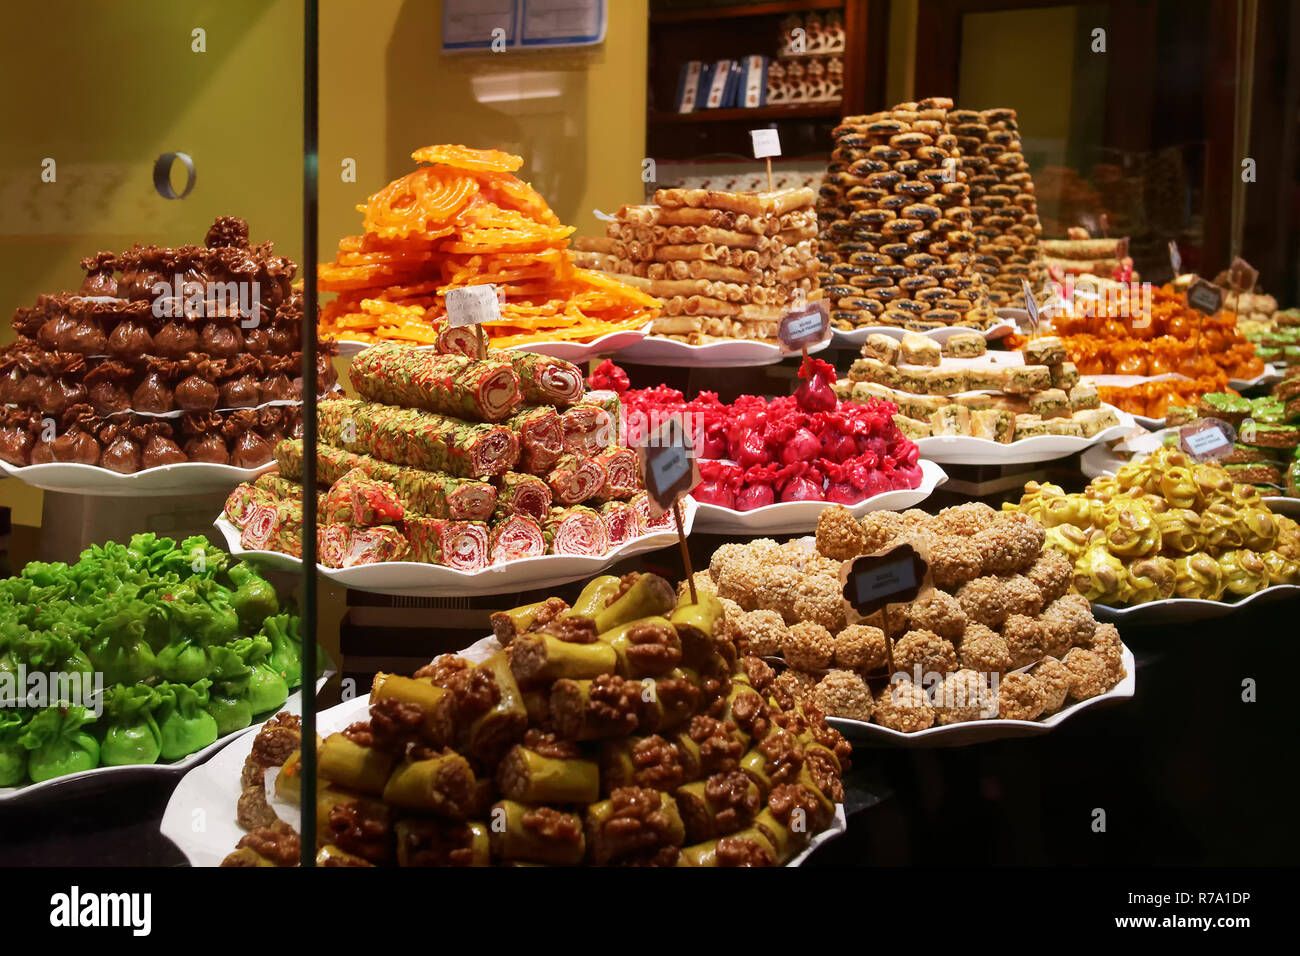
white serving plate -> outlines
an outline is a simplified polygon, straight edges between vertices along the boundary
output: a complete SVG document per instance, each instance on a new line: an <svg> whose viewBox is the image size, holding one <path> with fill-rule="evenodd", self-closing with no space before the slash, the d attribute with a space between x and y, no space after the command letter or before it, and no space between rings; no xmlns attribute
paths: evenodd
<svg viewBox="0 0 1300 956"><path fill-rule="evenodd" d="M1252 379L1230 379L1229 386L1237 391L1280 382L1283 376L1282 370L1270 364L1266 364L1265 371L1260 375Z"/></svg>
<svg viewBox="0 0 1300 956"><path fill-rule="evenodd" d="M1126 676L1113 688L1104 694L1068 706L1044 719L1029 721L994 718L933 727L913 733L905 733L872 723L845 718L829 717L828 722L854 743L904 747L943 747L962 746L1002 739L1035 736L1046 734L1076 714L1103 702L1132 698L1135 691L1135 660L1127 646L1122 646L1122 658Z"/></svg>
<svg viewBox="0 0 1300 956"><path fill-rule="evenodd" d="M511 593L559 585L595 575L624 558L672 546L678 541L675 525L628 542L600 556L547 555L517 560L471 572L416 562L384 562L334 570L317 563L317 573L342 587L400 596L442 597ZM214 523L224 537L231 554L241 558L254 558L269 568L298 572L302 569L302 559L278 552L245 550L240 544L240 531L222 515ZM689 496L682 500L683 530L689 536L697 505Z"/></svg>
<svg viewBox="0 0 1300 956"><path fill-rule="evenodd" d="M942 344L955 335L961 333L980 332L987 342L1007 336L1016 331L1015 322L1009 319L1005 319L984 330L958 326L953 326L930 330L920 333ZM859 348L870 334L886 334L900 341L907 330L891 326L861 327L848 332L832 329L833 344L838 348L852 347Z"/></svg>
<svg viewBox="0 0 1300 956"><path fill-rule="evenodd" d="M243 765L252 748L252 736L236 745L226 748L214 758L186 774L173 792L160 822L160 832L175 844L192 866L215 867L236 848L236 844L247 833L237 824L236 811ZM323 737L342 730L352 723L368 719L369 699L367 693L317 713L317 733ZM786 865L799 867L820 844L843 834L848 829L844 806L838 803L833 824L816 835L807 848ZM501 645L490 635L460 653L473 662L480 662L499 650ZM281 817L299 831L298 808L275 801L271 787L276 770L268 773L268 802Z"/></svg>
<svg viewBox="0 0 1300 956"><path fill-rule="evenodd" d="M1136 427L1135 421L1128 413L1114 409L1121 423L1102 431L1090 438L1067 436L1038 436L1005 443L967 436L934 436L917 439L916 443L923 458L945 464L986 465L1025 464L1053 460L1084 451L1092 446L1121 437Z"/></svg>
<svg viewBox="0 0 1300 956"><path fill-rule="evenodd" d="M243 735L260 728L261 724L272 715L267 715L246 728L230 733L204 748L177 761L117 766L103 766L18 787L0 788L0 805L6 804L20 806L42 799L71 797L94 793L102 793L114 783L141 777L178 775L202 763L210 756ZM284 704L276 710L301 711L301 687L291 693ZM317 690L323 685L332 672L327 671L317 682Z"/></svg>
<svg viewBox="0 0 1300 956"><path fill-rule="evenodd" d="M611 332L586 342L556 341L545 341L513 346L509 350L529 351L577 363L599 356L610 354L638 342L648 334L650 326L648 322L640 328ZM349 340L337 340L338 354L343 357L351 357L378 343ZM418 350L432 351L437 348L431 345L412 346Z"/></svg>
<svg viewBox="0 0 1300 956"><path fill-rule="evenodd" d="M1273 513L1283 515L1300 521L1300 498L1285 496L1267 496L1262 499Z"/></svg>
<svg viewBox="0 0 1300 956"><path fill-rule="evenodd" d="M110 497L155 497L212 493L231 490L241 482L251 481L259 475L276 467L273 460L257 468L246 469L212 463L188 462L159 466L124 475L99 466L56 462L17 467L0 460L0 470L4 477L16 478L35 487L54 492Z"/></svg>
<svg viewBox="0 0 1300 956"><path fill-rule="evenodd" d="M1173 598L1127 607L1112 607L1094 603L1091 608L1097 620L1112 622L1119 626L1143 626L1179 624L1226 617L1253 603L1263 604L1300 597L1300 585L1274 585L1234 602L1186 598Z"/></svg>
<svg viewBox="0 0 1300 956"><path fill-rule="evenodd" d="M793 533L807 533L815 530L819 516L829 503L824 500L776 503L747 511L740 511L706 503L696 503L696 525L701 532L755 534L767 535ZM935 488L947 481L948 476L940 466L923 459L920 463L923 474L921 484L915 489L895 490L879 494L848 507L854 516L859 518L870 512L888 510L899 511L914 507L927 498Z"/></svg>
<svg viewBox="0 0 1300 956"><path fill-rule="evenodd" d="M758 341L742 340L721 341L702 345L693 345L660 336L650 335L639 341L621 349L617 356L620 361L629 363L679 367L711 367L718 368L759 366L775 364L786 358L797 356L801 353L787 353L777 345ZM808 349L810 355L830 347L832 336Z"/></svg>

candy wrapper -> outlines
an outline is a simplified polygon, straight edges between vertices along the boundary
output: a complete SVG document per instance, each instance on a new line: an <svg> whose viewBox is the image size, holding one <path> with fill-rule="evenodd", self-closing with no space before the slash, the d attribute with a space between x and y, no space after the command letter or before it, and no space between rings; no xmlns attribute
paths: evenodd
<svg viewBox="0 0 1300 956"><path fill-rule="evenodd" d="M524 515L540 522L546 519L552 504L552 491L546 482L535 476L509 472L502 477L496 500L497 511L501 516Z"/></svg>
<svg viewBox="0 0 1300 956"><path fill-rule="evenodd" d="M608 474L604 466L594 458L573 454L565 454L548 475L546 481L556 501L564 505L575 505L593 499L599 495L607 480Z"/></svg>
<svg viewBox="0 0 1300 956"><path fill-rule="evenodd" d="M609 542L605 526L599 514L590 508L578 505L565 508L553 508L543 528L550 553L583 556L601 556L609 551Z"/></svg>
<svg viewBox="0 0 1300 956"><path fill-rule="evenodd" d="M487 566L489 557L488 526L481 522L463 522L412 516L406 522L407 534L410 541L413 560L463 571L477 571Z"/></svg>
<svg viewBox="0 0 1300 956"><path fill-rule="evenodd" d="M546 540L540 524L532 518L522 514L513 514L502 518L493 524L489 536L489 554L491 563L495 565L516 559L541 556L546 553Z"/></svg>
<svg viewBox="0 0 1300 956"><path fill-rule="evenodd" d="M362 469L354 469L342 477L330 489L325 502L324 520L329 523L339 523L365 527L397 523L403 520L405 511L392 484L369 477Z"/></svg>
<svg viewBox="0 0 1300 956"><path fill-rule="evenodd" d="M348 373L352 385L362 397L386 404L417 408L474 421L499 421L509 416L521 402L520 381L509 359L473 359L457 354L440 354L391 343L383 343L365 350L353 359Z"/></svg>

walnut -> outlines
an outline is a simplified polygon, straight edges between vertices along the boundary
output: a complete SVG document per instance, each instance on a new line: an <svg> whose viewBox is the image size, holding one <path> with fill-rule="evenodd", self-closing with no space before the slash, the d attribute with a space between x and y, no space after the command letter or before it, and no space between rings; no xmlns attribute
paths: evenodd
<svg viewBox="0 0 1300 956"><path fill-rule="evenodd" d="M300 721L295 717L292 723L279 721L278 717L267 723L257 734L253 742L249 759L263 768L283 765L293 751L298 750L301 744Z"/></svg>
<svg viewBox="0 0 1300 956"><path fill-rule="evenodd" d="M333 841L339 848L376 864L387 862L391 853L390 829L386 807L379 805L379 812L375 812L375 805L364 806L360 800L335 805L330 811L327 823L333 837Z"/></svg>
<svg viewBox="0 0 1300 956"><path fill-rule="evenodd" d="M471 669L473 665L466 659L455 655L444 654L414 672L413 678L418 679L431 678L434 685L448 690L451 678L455 675Z"/></svg>
<svg viewBox="0 0 1300 956"><path fill-rule="evenodd" d="M341 732L345 738L362 747L374 747L374 739L370 721L352 723Z"/></svg>
<svg viewBox="0 0 1300 956"><path fill-rule="evenodd" d="M825 803L806 787L796 783L783 783L772 788L768 801L768 808L776 818L792 832L806 836L824 829L831 822Z"/></svg>
<svg viewBox="0 0 1300 956"><path fill-rule="evenodd" d="M782 730L772 733L757 746L759 751L766 759L765 770L774 786L796 780L805 760L805 753L799 741L787 731Z"/></svg>
<svg viewBox="0 0 1300 956"><path fill-rule="evenodd" d="M533 631L545 629L555 621L562 612L568 610L569 605L562 599L553 597L545 600L537 609L528 630ZM577 617L573 620L582 620ZM591 623L594 629L594 622Z"/></svg>
<svg viewBox="0 0 1300 956"><path fill-rule="evenodd" d="M634 673L649 674L665 673L678 665L682 657L682 651L674 628L670 625L657 625L650 622L633 626L627 632L629 644L626 650L626 655Z"/></svg>
<svg viewBox="0 0 1300 956"><path fill-rule="evenodd" d="M695 712L699 704L701 693L701 689L687 677L661 679L655 682L655 694L664 709L666 715L688 715Z"/></svg>
<svg viewBox="0 0 1300 956"><path fill-rule="evenodd" d="M820 790L837 803L842 803L844 799L844 791L839 772L830 756L824 751L813 749L806 752L806 764L813 781Z"/></svg>
<svg viewBox="0 0 1300 956"><path fill-rule="evenodd" d="M606 607L611 605L625 594L636 582L641 575L635 571L621 576L618 589L610 596L606 602Z"/></svg>
<svg viewBox="0 0 1300 956"><path fill-rule="evenodd" d="M459 670L448 679L446 688L454 697L457 722L468 723L485 713L500 701L500 692L494 676L487 670L478 667L468 670Z"/></svg>
<svg viewBox="0 0 1300 956"><path fill-rule="evenodd" d="M658 846L668 841L672 827L668 813L664 810L660 792L652 788L631 786L613 789L610 796L611 808L610 816L604 824L604 833L620 847L627 847L633 852Z"/></svg>
<svg viewBox="0 0 1300 956"><path fill-rule="evenodd" d="M741 662L746 675L754 688L761 692L766 690L776 679L776 674L773 668L759 657L750 655L743 658Z"/></svg>
<svg viewBox="0 0 1300 956"><path fill-rule="evenodd" d="M468 866L473 864L472 833L467 824L457 824L411 818L404 829L404 844L406 865L413 867L454 866Z"/></svg>
<svg viewBox="0 0 1300 956"><path fill-rule="evenodd" d="M543 627L534 629L568 643L583 644L594 643L598 638L594 619L583 617L571 616L553 620Z"/></svg>
<svg viewBox="0 0 1300 956"><path fill-rule="evenodd" d="M626 680L616 675L602 675L591 682L589 693L589 708L592 721L601 725L621 728L621 733L626 734L636 730L639 722L638 716L642 687L639 682Z"/></svg>
<svg viewBox="0 0 1300 956"><path fill-rule="evenodd" d="M680 854L680 848L672 845L665 845L626 857L618 861L617 865L627 867L676 867Z"/></svg>
<svg viewBox="0 0 1300 956"><path fill-rule="evenodd" d="M692 719L689 730L690 738L699 746L701 771L705 775L738 769L740 759L744 754L744 743L737 735L735 723L700 715Z"/></svg>
<svg viewBox="0 0 1300 956"><path fill-rule="evenodd" d="M768 867L776 865L769 851L758 842L749 838L737 836L730 836L719 839L716 845L716 862L719 867Z"/></svg>
<svg viewBox="0 0 1300 956"><path fill-rule="evenodd" d="M300 862L301 846L298 834L287 824L278 820L270 826L257 828L239 840L236 849L249 847L262 856L270 860L277 866L286 867L295 866Z"/></svg>
<svg viewBox="0 0 1300 956"><path fill-rule="evenodd" d="M434 724L425 710L415 703L402 701L396 698L385 698L371 705L369 729L373 748L383 752L398 755L403 755L409 745L423 745L431 747L441 747L447 742L434 728Z"/></svg>
<svg viewBox="0 0 1300 956"><path fill-rule="evenodd" d="M581 750L576 743L562 740L555 734L543 731L537 728L530 728L525 734L522 743L525 748L545 757L557 759L569 759L581 757Z"/></svg>
<svg viewBox="0 0 1300 956"><path fill-rule="evenodd" d="M760 809L760 796L749 777L740 770L711 775L705 783L705 794L711 806L722 807L714 814L717 831L729 833L747 826Z"/></svg>
<svg viewBox="0 0 1300 956"><path fill-rule="evenodd" d="M632 747L632 762L635 769L634 777L638 785L668 791L674 790L685 781L685 772L677 746L657 734L639 739Z"/></svg>
<svg viewBox="0 0 1300 956"><path fill-rule="evenodd" d="M521 818L522 825L544 839L574 844L582 838L582 827L577 817L552 808L544 806L528 809Z"/></svg>
<svg viewBox="0 0 1300 956"><path fill-rule="evenodd" d="M741 692L732 701L732 717L738 727L752 737L759 738L764 736L768 728L770 708L759 693Z"/></svg>

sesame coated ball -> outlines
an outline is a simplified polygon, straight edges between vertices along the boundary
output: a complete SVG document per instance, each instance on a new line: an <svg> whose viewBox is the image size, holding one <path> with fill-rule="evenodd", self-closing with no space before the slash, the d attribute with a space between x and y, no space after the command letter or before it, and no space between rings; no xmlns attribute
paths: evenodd
<svg viewBox="0 0 1300 956"><path fill-rule="evenodd" d="M854 624L841 629L834 637L834 663L837 667L867 672L879 671L887 666L887 653L884 633L880 628L862 624Z"/></svg>
<svg viewBox="0 0 1300 956"><path fill-rule="evenodd" d="M1104 657L1096 651L1075 647L1070 650L1062 662L1070 674L1069 698L1078 701L1086 700L1104 693L1112 686L1109 667Z"/></svg>
<svg viewBox="0 0 1300 956"><path fill-rule="evenodd" d="M1098 653L1106 662L1112 678L1111 684L1116 683L1125 676L1122 654L1122 645L1118 631L1112 623L1097 623L1089 649Z"/></svg>
<svg viewBox="0 0 1300 956"><path fill-rule="evenodd" d="M1017 512L1006 512L998 515L992 526L978 533L970 540L983 557L983 570L985 574L1012 574L1026 569L1032 565L1042 551L1045 534L1043 527L1031 517Z"/></svg>
<svg viewBox="0 0 1300 956"><path fill-rule="evenodd" d="M755 607L776 611L790 624L799 618L795 617L794 604L798 586L802 576L797 569L789 565L770 564L761 566L758 571L752 599Z"/></svg>
<svg viewBox="0 0 1300 956"><path fill-rule="evenodd" d="M773 686L777 697L787 696L796 704L801 703L806 699L811 701L812 693L817 683L817 678L809 674L793 669L785 669L776 679Z"/></svg>
<svg viewBox="0 0 1300 956"><path fill-rule="evenodd" d="M1010 668L1014 669L1026 666L1042 658L1044 654L1044 637L1043 628L1035 619L1025 615L1016 614L1008 616L1001 629L1001 634L1006 643L1010 657Z"/></svg>
<svg viewBox="0 0 1300 956"><path fill-rule="evenodd" d="M761 562L765 562L772 558L782 546L772 538L755 538L743 546Z"/></svg>
<svg viewBox="0 0 1300 956"><path fill-rule="evenodd" d="M885 548L895 539L906 532L907 526L899 514L888 511L869 512L861 519L861 527L863 535L862 553L870 554Z"/></svg>
<svg viewBox="0 0 1300 956"><path fill-rule="evenodd" d="M998 696L998 717L1003 719L1033 721L1043 713L1045 704L1044 693L1037 679L1028 673L1005 674L999 681Z"/></svg>
<svg viewBox="0 0 1300 956"><path fill-rule="evenodd" d="M803 568L805 574L830 575L838 580L842 562L814 553L809 553Z"/></svg>
<svg viewBox="0 0 1300 956"><path fill-rule="evenodd" d="M910 676L914 675L918 669L923 678L928 674L946 674L958 669L957 655L952 643L929 630L911 630L895 643L894 660L896 671L902 671Z"/></svg>
<svg viewBox="0 0 1300 956"><path fill-rule="evenodd" d="M901 732L910 733L926 729L933 726L936 716L925 691L908 680L902 679L889 683L876 694L873 720L879 725Z"/></svg>
<svg viewBox="0 0 1300 956"><path fill-rule="evenodd" d="M801 571L805 570L808 562L813 553L802 545L798 540L791 540L774 549L767 550L763 553L762 564L779 564L793 567Z"/></svg>
<svg viewBox="0 0 1300 956"><path fill-rule="evenodd" d="M983 559L971 540L954 535L931 536L927 543L931 573L935 586L951 592L980 575L983 567Z"/></svg>
<svg viewBox="0 0 1300 956"><path fill-rule="evenodd" d="M756 608L754 592L759 582L762 567L750 552L744 552L727 559L717 577L718 595L735 601L748 611Z"/></svg>
<svg viewBox="0 0 1300 956"><path fill-rule="evenodd" d="M1049 548L1044 550L1025 574L1038 588L1045 604L1049 604L1064 595L1070 588L1073 578L1074 569L1072 563L1062 554L1054 549Z"/></svg>
<svg viewBox="0 0 1300 956"><path fill-rule="evenodd" d="M812 693L813 702L828 716L840 717L864 721L870 721L874 708L874 704L870 691L860 676L849 670L834 669L828 672L816 686Z"/></svg>
<svg viewBox="0 0 1300 956"><path fill-rule="evenodd" d="M804 671L818 671L828 667L833 659L834 647L832 635L824 626L809 622L800 622L791 626L782 644L782 652L788 665L792 668Z"/></svg>
<svg viewBox="0 0 1300 956"><path fill-rule="evenodd" d="M951 595L941 590L935 589L922 596L907 606L907 624L909 628L930 630L942 637L952 641L960 641L967 623L967 618L958 601Z"/></svg>
<svg viewBox="0 0 1300 956"><path fill-rule="evenodd" d="M717 594L717 585L709 571L699 571L694 573L693 578L695 584L697 595L704 594ZM689 600L690 589L688 581L684 579L677 586L677 594L679 601L683 599Z"/></svg>
<svg viewBox="0 0 1300 956"><path fill-rule="evenodd" d="M1010 651L1004 638L986 626L978 623L968 623L960 647L960 662L963 668L969 668L986 675L1004 672L1012 667Z"/></svg>
<svg viewBox="0 0 1300 956"><path fill-rule="evenodd" d="M1090 647L1097 625L1088 600L1074 591L1064 595L1046 607L1040 619L1051 633L1050 643L1053 647L1066 646Z"/></svg>
<svg viewBox="0 0 1300 956"><path fill-rule="evenodd" d="M884 610L875 612L862 620L864 624L883 629L886 623L885 616L887 611L888 617L888 626L890 634L897 634L906 629L906 606L899 604L891 604Z"/></svg>
<svg viewBox="0 0 1300 956"><path fill-rule="evenodd" d="M838 560L850 559L862 553L862 548L865 538L862 526L848 509L839 505L832 505L825 508L819 516L816 528L816 550L823 556Z"/></svg>
<svg viewBox="0 0 1300 956"><path fill-rule="evenodd" d="M734 642L740 637L739 624L741 619L746 612L733 600L720 597L719 602L722 608L722 615L715 624L715 637L720 640Z"/></svg>
<svg viewBox="0 0 1300 956"><path fill-rule="evenodd" d="M980 502L968 502L941 510L931 525L940 533L970 538L992 526L998 514L992 507Z"/></svg>
<svg viewBox="0 0 1300 956"><path fill-rule="evenodd" d="M991 575L976 578L961 586L955 594L959 604L969 621L982 624L998 630L1011 612L1003 579Z"/></svg>
<svg viewBox="0 0 1300 956"><path fill-rule="evenodd" d="M725 566L731 561L738 558L747 559L753 559L757 557L749 551L747 545L739 543L725 543L716 549L710 560L709 571L714 580L718 581Z"/></svg>
<svg viewBox="0 0 1300 956"><path fill-rule="evenodd" d="M826 575L810 575L797 580L797 587L793 602L793 617L795 621L815 623L833 632L845 626L845 605L842 586L837 578Z"/></svg>
<svg viewBox="0 0 1300 956"><path fill-rule="evenodd" d="M1048 657L1031 670L1032 675L1037 678L1043 694L1044 706L1044 714L1051 714L1063 706L1068 696L1072 678L1070 671L1056 658Z"/></svg>
<svg viewBox="0 0 1300 956"><path fill-rule="evenodd" d="M1024 574L1014 574L1002 578L1008 613L1037 616L1043 608L1044 604L1040 589Z"/></svg>
<svg viewBox="0 0 1300 956"><path fill-rule="evenodd" d="M973 669L963 668L948 674L932 691L932 704L937 716L937 722L941 725L977 720L992 715L992 701L989 689L982 676Z"/></svg>
<svg viewBox="0 0 1300 956"><path fill-rule="evenodd" d="M911 508L900 513L900 517L904 523L905 527L912 531L928 528L933 520L933 517L923 510L916 508Z"/></svg>
<svg viewBox="0 0 1300 956"><path fill-rule="evenodd" d="M787 625L779 614L770 610L757 610L744 613L740 618L737 625L739 639L744 645L742 649L745 653L762 657L779 655L788 633Z"/></svg>

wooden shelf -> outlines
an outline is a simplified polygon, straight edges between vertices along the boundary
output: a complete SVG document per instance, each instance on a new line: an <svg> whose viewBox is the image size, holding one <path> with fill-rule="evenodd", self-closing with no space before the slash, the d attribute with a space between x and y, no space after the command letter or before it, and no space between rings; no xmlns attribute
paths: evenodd
<svg viewBox="0 0 1300 956"><path fill-rule="evenodd" d="M844 8L844 0L774 0L774 2L762 2L670 10L651 14L650 23L655 24L686 23L707 20L730 19L739 17L770 16L825 10L835 10Z"/></svg>
<svg viewBox="0 0 1300 956"><path fill-rule="evenodd" d="M686 113L655 111L650 113L648 119L650 124L667 125L742 121L765 122L787 120L809 120L838 118L844 115L841 102L826 103L781 105L752 108L704 109Z"/></svg>

